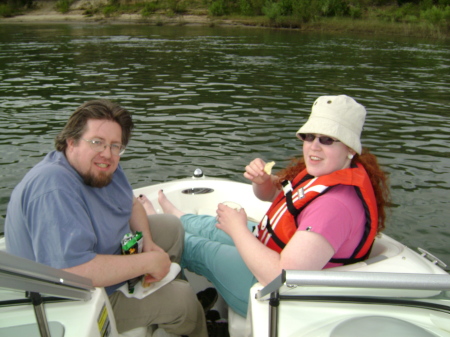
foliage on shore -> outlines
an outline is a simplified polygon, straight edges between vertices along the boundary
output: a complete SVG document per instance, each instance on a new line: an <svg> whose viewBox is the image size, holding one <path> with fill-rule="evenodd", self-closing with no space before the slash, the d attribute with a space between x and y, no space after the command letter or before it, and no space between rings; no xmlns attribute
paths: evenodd
<svg viewBox="0 0 450 337"><path fill-rule="evenodd" d="M94 6L91 2L83 8L85 16L101 15L107 18L129 13L138 13L144 18L156 15L170 17L187 14L208 16L211 20L229 20L246 25L283 28L313 29L340 31L355 31L371 33L386 33L401 32L405 35L425 36L439 38L448 38L450 30L450 0L106 0ZM6 17L16 15L22 12L33 8L38 0L0 0L0 16ZM62 13L69 13L75 0L55 0L55 9Z"/></svg>

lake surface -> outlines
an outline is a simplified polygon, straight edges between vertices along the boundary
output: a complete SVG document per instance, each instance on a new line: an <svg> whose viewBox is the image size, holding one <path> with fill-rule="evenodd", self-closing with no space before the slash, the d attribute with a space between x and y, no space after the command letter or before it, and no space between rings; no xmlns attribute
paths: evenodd
<svg viewBox="0 0 450 337"><path fill-rule="evenodd" d="M448 42L411 39L301 33L296 31L222 27L153 27L137 25L106 26L87 24L50 25L36 24L0 25L0 233L3 228L8 200L12 190L28 170L53 148L53 140L75 108L89 99L109 97L133 112L136 125L133 137L121 162L133 187L191 176L195 168L201 167L207 175L245 181L242 175L245 165L256 157L277 161L275 169L281 169L290 157L301 155L301 144L295 137L295 133L308 117L312 103L320 95L348 94L367 107L368 113L362 139L363 145L375 153L390 176L393 202L385 232L413 248L420 246L450 263L450 72L450 46Z"/></svg>

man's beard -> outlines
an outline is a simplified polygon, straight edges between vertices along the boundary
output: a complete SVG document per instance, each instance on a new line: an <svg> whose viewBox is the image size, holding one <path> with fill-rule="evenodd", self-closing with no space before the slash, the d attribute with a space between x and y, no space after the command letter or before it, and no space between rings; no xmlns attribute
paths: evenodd
<svg viewBox="0 0 450 337"><path fill-rule="evenodd" d="M106 186L111 183L113 175L114 174L101 173L97 176L87 173L88 174L83 174L82 177L84 181L85 184L92 187L101 188Z"/></svg>

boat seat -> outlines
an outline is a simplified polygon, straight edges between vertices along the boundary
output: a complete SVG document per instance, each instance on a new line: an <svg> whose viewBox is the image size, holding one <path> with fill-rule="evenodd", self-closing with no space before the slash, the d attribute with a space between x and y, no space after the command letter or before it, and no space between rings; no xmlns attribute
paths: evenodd
<svg viewBox="0 0 450 337"><path fill-rule="evenodd" d="M228 308L228 329L230 337L244 337L249 336L249 325L247 325L247 319L233 311L229 306Z"/></svg>
<svg viewBox="0 0 450 337"><path fill-rule="evenodd" d="M351 264L330 268L326 270L333 271L355 271L363 267L365 271L369 270L366 267L373 265L378 262L380 262L396 256L400 254L403 250L403 246L397 242L389 238L386 237L382 240L375 239L369 258L363 261Z"/></svg>
<svg viewBox="0 0 450 337"><path fill-rule="evenodd" d="M371 253L368 259L364 261L353 264L331 268L327 269L330 271L342 271L349 270L354 271L359 268L371 265L397 255L403 250L399 242L386 238L383 240L375 240ZM230 337L245 337L249 335L250 327L247 323L247 319L233 311L231 308L228 308L228 320Z"/></svg>
<svg viewBox="0 0 450 337"><path fill-rule="evenodd" d="M154 326L149 328L143 327L139 327L125 332L120 334L119 336L122 337L178 337L180 336L169 333L162 329L156 328L156 326Z"/></svg>
<svg viewBox="0 0 450 337"><path fill-rule="evenodd" d="M17 337L40 337L41 335L39 331L38 323L32 323L30 324L25 324L16 326L6 327L0 327L0 336ZM60 322L56 322L50 321L52 322L48 322L48 326L50 333L52 337L64 337L64 326Z"/></svg>
<svg viewBox="0 0 450 337"><path fill-rule="evenodd" d="M139 327L134 329L126 331L126 332L119 334L120 337L147 337L152 336L153 331L154 329L153 328Z"/></svg>
<svg viewBox="0 0 450 337"><path fill-rule="evenodd" d="M438 336L419 326L404 320L393 317L381 316L374 316L353 317L338 324L331 332L329 336L331 337L348 336L356 336L361 335L361 331L365 331L364 336L371 337L397 336L420 337L434 337Z"/></svg>
<svg viewBox="0 0 450 337"><path fill-rule="evenodd" d="M244 337L249 336L247 333L247 319L233 311L232 309L228 307L228 329L230 337ZM179 336L166 332L162 329L149 328L148 330L144 327L140 327L125 332L119 335L121 337L179 337Z"/></svg>
<svg viewBox="0 0 450 337"><path fill-rule="evenodd" d="M243 337L248 336L246 333L247 326L247 322L246 318L240 315L235 312L230 308L228 308L228 329L230 337ZM144 327L140 327L125 332L119 335L122 337L177 337L179 336L166 332L162 329L149 328L148 330Z"/></svg>
<svg viewBox="0 0 450 337"><path fill-rule="evenodd" d="M397 246L398 246L398 244L387 240L379 240L375 239L369 258L367 261L372 259L376 259L380 257L388 258L393 256L393 254L398 254L399 250Z"/></svg>

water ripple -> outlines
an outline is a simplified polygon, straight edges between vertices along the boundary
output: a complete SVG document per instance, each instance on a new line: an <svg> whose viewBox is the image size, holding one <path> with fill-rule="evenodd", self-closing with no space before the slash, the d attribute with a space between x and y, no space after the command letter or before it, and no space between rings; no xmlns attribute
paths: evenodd
<svg viewBox="0 0 450 337"><path fill-rule="evenodd" d="M301 155L301 144L295 137L295 133L308 117L312 102L320 95L348 93L366 106L368 113L361 142L373 151L390 174L393 202L387 232L408 244L432 250L450 263L449 232L446 228L450 212L448 193L450 186L450 82L447 73L450 66L449 45L405 39L389 40L352 37L339 37L304 33L300 35L285 31L240 30L204 27L200 28L130 26L77 26L15 25L14 27L0 26L0 143L2 150L0 161L0 232L6 212L6 206L12 189L29 169L53 147L53 140L71 113L81 102L99 97L116 100L133 112L136 125L132 139L121 161L133 186L140 187L150 183L190 176L196 167L202 167L208 175L245 181L242 175L244 166L255 157L277 161L276 170L284 166L290 157Z"/></svg>

